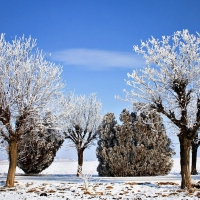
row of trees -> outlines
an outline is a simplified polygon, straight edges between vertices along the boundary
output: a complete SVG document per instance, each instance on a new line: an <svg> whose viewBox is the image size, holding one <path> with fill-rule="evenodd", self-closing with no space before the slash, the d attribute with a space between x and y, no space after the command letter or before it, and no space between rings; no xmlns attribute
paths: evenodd
<svg viewBox="0 0 200 200"><path fill-rule="evenodd" d="M84 116L85 124L76 116L76 112L80 114L82 112L77 112L78 104L73 94L65 97L62 91L64 87L61 77L62 67L44 59L42 52L35 48L37 41L30 38L15 38L11 43L6 41L4 34L1 34L0 41L0 135L2 142L6 141L8 144L8 152L10 161L7 179L6 186L13 186L18 154L18 147L22 138L29 134L34 134L39 135L43 138L48 138L49 130L57 130L53 133L58 134L65 131L65 137L71 140L75 146L80 157L86 147L96 136L93 137L94 131L100 122L100 115L93 121L95 125L89 125L89 123L95 116L93 112L89 110ZM171 38L163 36L162 40L158 40L153 37L139 46L134 46L135 52L143 55L147 65L143 70L138 71L134 70L131 74L127 74L130 79L126 81L128 85L132 87L131 92L125 90L126 94L126 98L121 100L130 101L139 113L146 113L153 112L163 114L175 128L180 142L180 158L182 180L181 188L191 188L190 165L190 150L192 142L196 138L200 123L200 35L195 36L189 33L188 30L176 31ZM45 116L51 113L51 123L44 123ZM93 106L98 113L100 105L99 102L97 107ZM124 127L119 127L118 133L123 131ZM68 122L73 122L71 127ZM31 143L26 143L25 148Z"/></svg>
<svg viewBox="0 0 200 200"><path fill-rule="evenodd" d="M73 92L66 95L63 94L64 85L61 76L62 70L61 66L49 61L45 59L43 53L36 48L36 40L24 37L16 38L10 42L5 41L5 35L1 33L0 40L0 135L1 143L7 145L7 149L9 160L9 166L6 183L6 186L10 187L14 186L15 173L17 164L27 173L37 173L49 166L53 160L57 150L60 148L65 138L70 139L76 148L79 156L79 164L82 165L82 156L84 149L88 147L92 140L96 138L95 128L99 126L101 119L101 102L97 100L95 94L91 94L88 98L84 96L76 96Z"/></svg>
<svg viewBox="0 0 200 200"><path fill-rule="evenodd" d="M146 61L146 67L139 71L134 70L132 73L128 73L129 80L125 82L133 88L130 92L126 90L126 98L122 100L130 102L135 105L140 112L146 112L150 106L154 111L163 115L169 120L176 130L180 145L180 160L182 181L181 182L181 188L186 189L184 188L191 189L190 162L190 150L192 141L196 138L197 132L200 126L200 45L200 36L197 32L197 35L190 34L188 30L176 31L172 36L163 36L161 40L157 39L153 37L145 42L141 41L141 46L134 46L134 51L142 55ZM142 101L146 104L139 104L137 103Z"/></svg>
<svg viewBox="0 0 200 200"><path fill-rule="evenodd" d="M92 94L87 97L83 95L77 96L70 92L68 95L68 102L71 102L72 105L69 113L66 118L67 118L63 127L59 127L52 124L51 113L45 116L44 121L44 129L39 132L27 132L23 134L19 141L18 150L18 160L17 165L27 174L34 174L42 172L45 169L50 166L53 161L57 151L60 148L66 138L68 140L68 144L71 148L75 148L77 152L78 158L78 170L77 175L80 174L83 163L83 153L85 149L90 147L97 138L97 130L101 121L102 117L101 112L101 102L96 99L96 95Z"/></svg>

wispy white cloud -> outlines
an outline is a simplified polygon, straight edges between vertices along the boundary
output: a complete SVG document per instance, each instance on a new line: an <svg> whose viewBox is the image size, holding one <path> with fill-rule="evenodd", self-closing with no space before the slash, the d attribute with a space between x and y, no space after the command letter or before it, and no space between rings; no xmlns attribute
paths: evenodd
<svg viewBox="0 0 200 200"><path fill-rule="evenodd" d="M135 54L132 52L129 53L125 52L112 51L100 50L87 49L83 49L79 48L81 49L67 49L65 50L52 53L52 56L53 60L63 63L65 65L77 66L95 70L103 70L111 68L136 68L144 66L145 62L139 55Z"/></svg>

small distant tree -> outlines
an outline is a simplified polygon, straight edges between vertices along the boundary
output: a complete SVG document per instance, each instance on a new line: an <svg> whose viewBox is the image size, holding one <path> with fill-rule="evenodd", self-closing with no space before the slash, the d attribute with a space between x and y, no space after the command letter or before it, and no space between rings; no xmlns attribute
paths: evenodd
<svg viewBox="0 0 200 200"><path fill-rule="evenodd" d="M102 103L96 99L96 94L89 94L89 98L84 95L76 96L75 95L70 99L73 103L73 108L70 112L70 113L66 122L66 126L65 137L70 143L71 146L76 149L78 157L78 163L77 176L80 176L80 172L83 164L83 153L86 148L88 148L93 145L95 140L97 139L98 135L97 131L102 119L101 109L102 105Z"/></svg>
<svg viewBox="0 0 200 200"><path fill-rule="evenodd" d="M14 185L15 173L17 164L18 152L18 145L23 135L27 133L36 133L40 134L44 128L43 119L46 113L50 111L54 114L54 117L52 123L59 123L61 117L60 103L63 98L62 89L64 86L60 77L62 70L60 66L46 60L42 52L35 48L36 44L36 40L32 40L30 36L27 40L24 36L21 38L16 38L11 42L6 42L4 34L0 34L0 39L0 136L2 141L6 141L8 144L9 166L6 183L6 187L13 187Z"/></svg>
<svg viewBox="0 0 200 200"><path fill-rule="evenodd" d="M122 123L122 125L118 125L115 120L114 114L108 113L104 118L102 125L99 130L100 132L100 139L98 142L97 153L97 157L99 161L99 165L97 169L100 176L144 176L163 175L168 174L171 169L173 163L171 159L175 152L170 148L171 141L167 136L163 125L160 117L154 113L151 112L151 116L143 113L137 117L135 112L130 114L125 108L120 115L120 120ZM145 122L148 121L148 124Z"/></svg>
<svg viewBox="0 0 200 200"><path fill-rule="evenodd" d="M45 117L43 122L44 126L42 130L38 131L30 131L25 133L20 139L18 145L18 155L17 166L23 170L26 174L38 174L51 165L58 150L60 148L64 141L64 136L61 131L56 125L51 123L52 119L51 113L47 113Z"/></svg>
<svg viewBox="0 0 200 200"><path fill-rule="evenodd" d="M140 47L134 46L135 52L142 54L146 62L147 66L142 70L138 71L134 70L131 74L128 74L129 79L125 82L132 87L131 93L125 90L126 94L125 102L126 101L133 103L144 102L145 106L138 104L138 108L141 112L146 110L149 106L157 112L162 114L168 118L171 123L177 130L177 135L179 139L180 147L180 154L181 174L182 178L181 185L182 189L191 189L190 162L190 154L191 142L195 139L197 131L200 126L200 45L200 36L197 32L197 35L190 34L188 30L184 30L175 32L172 37L167 36L163 36L161 41L153 37L145 42L142 41Z"/></svg>
<svg viewBox="0 0 200 200"><path fill-rule="evenodd" d="M197 152L199 145L200 147L200 142L198 134L198 131L196 137L192 142L191 145L192 149L191 147L192 155L191 170L191 174L193 175L197 175L198 173L196 168L197 158Z"/></svg>

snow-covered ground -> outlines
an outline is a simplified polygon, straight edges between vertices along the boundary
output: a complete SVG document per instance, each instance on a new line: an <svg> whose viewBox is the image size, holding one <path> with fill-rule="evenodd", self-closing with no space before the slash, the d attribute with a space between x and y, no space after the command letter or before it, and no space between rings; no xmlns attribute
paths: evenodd
<svg viewBox="0 0 200 200"><path fill-rule="evenodd" d="M0 161L0 199L15 200L21 199L22 200L31 200L50 199L54 200L61 199L95 199L126 199L130 200L157 199L200 199L200 189L193 189L189 192L180 189L180 180L181 182L180 171L179 158L174 158L174 165L171 171L167 176L147 177L119 177L115 178L111 177L98 177L98 174L96 170L98 163L97 161L84 161L83 172L85 174L92 174L92 178L89 182L89 187L87 191L82 179L76 177L77 163L76 161L62 160L55 160L53 164L39 175L35 176L26 176L18 167L16 173L16 182L14 188L9 188L2 187L5 185L6 175L8 168L8 161ZM193 183L200 181L200 175L192 176ZM198 158L197 169L200 173L200 158Z"/></svg>

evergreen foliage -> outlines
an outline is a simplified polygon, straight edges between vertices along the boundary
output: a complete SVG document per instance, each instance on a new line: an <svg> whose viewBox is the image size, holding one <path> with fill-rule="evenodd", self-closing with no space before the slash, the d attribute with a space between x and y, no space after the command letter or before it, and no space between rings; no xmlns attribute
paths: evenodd
<svg viewBox="0 0 200 200"><path fill-rule="evenodd" d="M174 151L170 147L171 142L166 133L161 117L153 111L147 114L143 113L138 116L134 113L129 113L125 108L120 115L120 120L122 123L122 125L117 124L115 117L113 113L107 113L104 117L103 121L99 129L100 138L98 142L98 146L96 151L99 162L97 170L100 176L146 176L165 175L169 173L173 164L171 157L174 155Z"/></svg>
<svg viewBox="0 0 200 200"><path fill-rule="evenodd" d="M200 72L200 33L190 34L188 30L184 30L182 31L177 31L171 36L162 36L162 39L157 39L152 36L147 41L141 41L141 46L135 45L133 47L135 52L142 55L147 65L142 70L134 70L130 73L127 74L128 78L125 83L131 87L131 91L124 90L126 94L124 101L128 101L133 105L139 102L144 102L145 106L137 104L137 110L146 112L149 107L156 112L165 116L174 128L173 132L177 134L180 146L180 155L181 177L182 177L181 184L181 189L190 189L192 186L190 171L190 151L192 142L195 138L198 130L200 127Z"/></svg>
<svg viewBox="0 0 200 200"><path fill-rule="evenodd" d="M26 39L23 35L20 39L16 37L10 42L5 40L5 34L0 34L0 92L0 141L6 142L8 146L7 150L9 159L9 165L5 187L14 187L18 155L18 146L21 139L26 136L23 134L34 133L49 133L42 130L44 127L43 122L43 118L47 112L51 111L54 115L51 122L58 124L59 122L59 126L63 131L63 118L65 119L70 111L68 101L65 100L63 92L64 85L61 76L62 70L61 66L47 60L40 49L36 48L36 40L30 37ZM24 143L24 147L27 148L30 146L30 140L35 140L31 137L30 139L26 138L27 144ZM29 124L30 121L34 121L37 123ZM47 134L44 138L48 138Z"/></svg>
<svg viewBox="0 0 200 200"><path fill-rule="evenodd" d="M44 125L43 129L37 132L29 132L25 133L19 142L18 149L18 155L17 166L23 170L26 174L38 174L51 165L58 150L60 148L64 141L64 136L62 136L60 132L54 127L52 125L46 118L44 121Z"/></svg>

